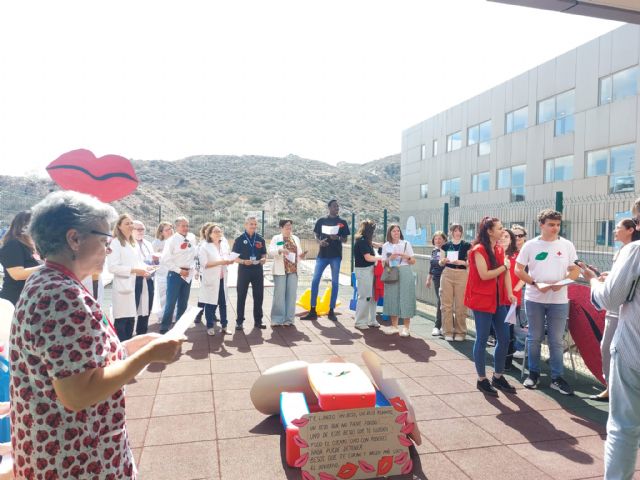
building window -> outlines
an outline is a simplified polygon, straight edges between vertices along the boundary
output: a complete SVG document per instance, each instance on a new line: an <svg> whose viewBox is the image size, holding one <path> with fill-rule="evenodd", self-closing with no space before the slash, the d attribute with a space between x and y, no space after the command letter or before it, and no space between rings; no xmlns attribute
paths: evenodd
<svg viewBox="0 0 640 480"><path fill-rule="evenodd" d="M421 160L425 160L426 158L426 146L427 145L423 144L421 146Z"/></svg>
<svg viewBox="0 0 640 480"><path fill-rule="evenodd" d="M613 246L614 241L613 239L614 235L615 221L613 220L606 220L602 221L596 221L596 245L603 246Z"/></svg>
<svg viewBox="0 0 640 480"><path fill-rule="evenodd" d="M449 197L449 202L452 207L459 206L460 184L460 177L454 178L441 181L441 196L445 197Z"/></svg>
<svg viewBox="0 0 640 480"><path fill-rule="evenodd" d="M447 136L447 152L449 152L460 149L462 145L462 142L461 131L459 131L454 133Z"/></svg>
<svg viewBox="0 0 640 480"><path fill-rule="evenodd" d="M420 197L421 199L425 199L428 198L428 184L421 184L420 187Z"/></svg>
<svg viewBox="0 0 640 480"><path fill-rule="evenodd" d="M469 127L467 134L468 146L478 144L478 155L485 155L490 153L491 125L491 121L489 120L479 124Z"/></svg>
<svg viewBox="0 0 640 480"><path fill-rule="evenodd" d="M520 130L526 129L528 125L528 105L517 110L515 110L506 114L505 125L505 133L511 133L516 132Z"/></svg>
<svg viewBox="0 0 640 480"><path fill-rule="evenodd" d="M599 82L599 104L602 105L616 101L626 97L637 95L638 71L638 67L634 66L608 76L601 78Z"/></svg>
<svg viewBox="0 0 640 480"><path fill-rule="evenodd" d="M434 139L432 143L432 154L434 157L437 156L438 152L438 140L436 139Z"/></svg>
<svg viewBox="0 0 640 480"><path fill-rule="evenodd" d="M629 144L587 153L587 177L609 175L609 193L617 193L635 191L635 185L634 172L635 166L635 144Z"/></svg>
<svg viewBox="0 0 640 480"><path fill-rule="evenodd" d="M511 192L511 202L515 202L524 201L525 197L525 165L520 165L497 170L497 189L510 188Z"/></svg>
<svg viewBox="0 0 640 480"><path fill-rule="evenodd" d="M559 136L575 131L575 125L574 117L575 107L575 90L570 90L549 98L538 102L538 124L553 120L555 120L554 132L555 136Z"/></svg>
<svg viewBox="0 0 640 480"><path fill-rule="evenodd" d="M487 170L486 172L482 172L472 175L472 192L484 192L489 191L490 174Z"/></svg>
<svg viewBox="0 0 640 480"><path fill-rule="evenodd" d="M573 155L546 160L545 165L544 183L548 183L561 181L572 180L573 159Z"/></svg>
<svg viewBox="0 0 640 480"><path fill-rule="evenodd" d="M466 228L465 231L465 239L468 241L472 241L474 240L476 236L477 224L473 223L468 223Z"/></svg>

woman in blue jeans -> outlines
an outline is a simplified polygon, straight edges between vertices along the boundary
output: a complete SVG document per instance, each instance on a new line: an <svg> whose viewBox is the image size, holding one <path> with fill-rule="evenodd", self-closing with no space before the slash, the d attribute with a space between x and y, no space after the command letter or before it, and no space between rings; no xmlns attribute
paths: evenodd
<svg viewBox="0 0 640 480"><path fill-rule="evenodd" d="M476 238L468 254L469 276L465 291L465 306L473 311L476 328L476 338L473 350L474 362L478 376L477 389L490 396L498 396L497 388L507 393L515 393L515 388L508 383L503 374L509 341L509 330L505 320L509 305L517 301L512 292L509 270L509 260L505 257L504 250L497 243L503 234L503 226L497 218L485 217L479 222ZM485 363L486 344L492 325L496 333L497 342L494 354L494 374L491 382L486 378Z"/></svg>

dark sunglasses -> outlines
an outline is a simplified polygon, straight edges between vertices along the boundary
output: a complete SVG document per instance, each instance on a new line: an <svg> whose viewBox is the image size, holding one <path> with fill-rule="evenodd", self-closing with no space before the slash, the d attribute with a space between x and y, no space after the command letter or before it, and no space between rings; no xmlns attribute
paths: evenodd
<svg viewBox="0 0 640 480"><path fill-rule="evenodd" d="M513 235L517 238L524 238L528 235L524 234L515 234Z"/></svg>

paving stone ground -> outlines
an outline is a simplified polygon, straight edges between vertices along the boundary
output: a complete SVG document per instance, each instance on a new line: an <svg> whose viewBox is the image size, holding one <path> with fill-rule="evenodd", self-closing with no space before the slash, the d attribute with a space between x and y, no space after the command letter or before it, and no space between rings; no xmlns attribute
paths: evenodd
<svg viewBox="0 0 640 480"><path fill-rule="evenodd" d="M411 450L415 468L412 474L393 478L436 479L577 479L602 478L606 407L586 398L597 390L593 379L567 373L566 377L576 388L576 396L566 397L548 389L548 376L543 377L541 391L531 391L520 388L520 369L510 373L512 383L518 386L517 395L501 395L496 399L485 398L475 387L476 378L471 357L473 338L451 345L430 335L433 325L430 319L418 316L412 322L412 338L388 336L377 330L361 331L354 329L353 313L348 308L351 288L341 287L341 304L338 324L322 318L314 322L297 320L294 328L252 329L251 302L247 302L247 319L244 332L208 337L204 325L194 325L189 331L179 360L167 366L152 365L127 387L128 426L141 478L157 480L172 479L299 479L300 470L287 467L284 458L283 432L277 416L266 417L254 409L248 392L259 374L273 365L296 359L319 363L336 354L361 365L361 351L372 351L384 365L386 375L399 378L413 401L424 444ZM265 288L264 320L268 325L272 290ZM235 289L231 289L230 325L235 326ZM190 302L195 304L198 293L194 290Z"/></svg>

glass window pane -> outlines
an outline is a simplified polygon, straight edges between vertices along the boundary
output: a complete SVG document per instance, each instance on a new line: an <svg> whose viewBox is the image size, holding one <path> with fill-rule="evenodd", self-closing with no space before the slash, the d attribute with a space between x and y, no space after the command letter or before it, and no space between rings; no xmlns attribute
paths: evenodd
<svg viewBox="0 0 640 480"><path fill-rule="evenodd" d="M633 144L611 148L611 160L610 173L614 174L623 173L631 173L634 171L635 157L635 145Z"/></svg>
<svg viewBox="0 0 640 480"><path fill-rule="evenodd" d="M489 141L487 141L479 144L478 149L478 155L486 155L490 154L491 149L491 145Z"/></svg>
<svg viewBox="0 0 640 480"><path fill-rule="evenodd" d="M506 168L498 170L497 185L497 189L503 188L507 188L510 186L511 182L511 169L509 168Z"/></svg>
<svg viewBox="0 0 640 480"><path fill-rule="evenodd" d="M441 185L441 196L447 196L449 192L449 180L442 180Z"/></svg>
<svg viewBox="0 0 640 480"><path fill-rule="evenodd" d="M427 145L423 144L421 146L421 159L424 160L426 159L426 146Z"/></svg>
<svg viewBox="0 0 640 480"><path fill-rule="evenodd" d="M587 156L587 177L605 175L609 172L607 170L608 158L609 150L600 150L598 151L589 152Z"/></svg>
<svg viewBox="0 0 640 480"><path fill-rule="evenodd" d="M459 178L454 178L450 180L450 186L451 194L454 195L459 195L460 191L460 178L458 177Z"/></svg>
<svg viewBox="0 0 640 480"><path fill-rule="evenodd" d="M482 142L486 142L490 140L491 138L491 121L489 120L490 121L486 121L479 125L479 141Z"/></svg>
<svg viewBox="0 0 640 480"><path fill-rule="evenodd" d="M506 114L505 125L505 133L511 133L513 130L513 128L514 112L510 112Z"/></svg>
<svg viewBox="0 0 640 480"><path fill-rule="evenodd" d="M554 182L554 159L550 159L545 161L544 183Z"/></svg>
<svg viewBox="0 0 640 480"><path fill-rule="evenodd" d="M556 109L556 118L559 118L573 114L575 110L575 90L571 90L558 95L557 94Z"/></svg>
<svg viewBox="0 0 640 480"><path fill-rule="evenodd" d="M459 131L452 134L447 137L447 151L449 152L455 150L460 149L462 144L461 141L461 132Z"/></svg>
<svg viewBox="0 0 640 480"><path fill-rule="evenodd" d="M555 118L555 98L554 97L538 102L538 124L551 120Z"/></svg>
<svg viewBox="0 0 640 480"><path fill-rule="evenodd" d="M609 103L612 101L612 81L611 76L600 78L600 84L599 88L600 92L599 99L599 104L601 105Z"/></svg>
<svg viewBox="0 0 640 480"><path fill-rule="evenodd" d="M437 140L433 140L433 156L437 156L438 152L438 142Z"/></svg>
<svg viewBox="0 0 640 480"><path fill-rule="evenodd" d="M527 128L528 124L528 107L526 106L514 112L513 131L518 131Z"/></svg>
<svg viewBox="0 0 640 480"><path fill-rule="evenodd" d="M613 75L613 101L637 94L637 83L638 69L636 66L617 73Z"/></svg>
<svg viewBox="0 0 640 480"><path fill-rule="evenodd" d="M605 245L606 243L607 229L607 223L609 222L603 221L600 221L596 222L596 244L599 245Z"/></svg>
<svg viewBox="0 0 640 480"><path fill-rule="evenodd" d="M518 186L520 187L515 187L511 189L511 201L513 202L517 202L524 201L525 199L525 191L524 186Z"/></svg>
<svg viewBox="0 0 640 480"><path fill-rule="evenodd" d="M565 156L567 157L556 158L554 164L554 177L555 181L561 181L572 180L573 156Z"/></svg>
<svg viewBox="0 0 640 480"><path fill-rule="evenodd" d="M468 145L472 145L478 143L479 139L479 127L477 124L476 126L470 127L468 130Z"/></svg>
<svg viewBox="0 0 640 480"><path fill-rule="evenodd" d="M574 115L564 116L566 117L558 118L555 122L555 136L560 136L575 131L575 126Z"/></svg>
<svg viewBox="0 0 640 480"><path fill-rule="evenodd" d="M480 191L489 191L489 180L490 180L489 176L489 172L484 172L480 174L479 175L479 183Z"/></svg>
<svg viewBox="0 0 640 480"><path fill-rule="evenodd" d="M472 192L478 192L478 174L473 174L472 177Z"/></svg>
<svg viewBox="0 0 640 480"><path fill-rule="evenodd" d="M511 176L511 186L514 187L520 187L520 186L524 187L525 183L525 165L516 166L512 167Z"/></svg>
<svg viewBox="0 0 640 480"><path fill-rule="evenodd" d="M421 184L420 189L420 198L428 198L428 184Z"/></svg>
<svg viewBox="0 0 640 480"><path fill-rule="evenodd" d="M625 192L634 191L634 184L635 184L633 175L611 175L609 183L610 193L618 193Z"/></svg>

